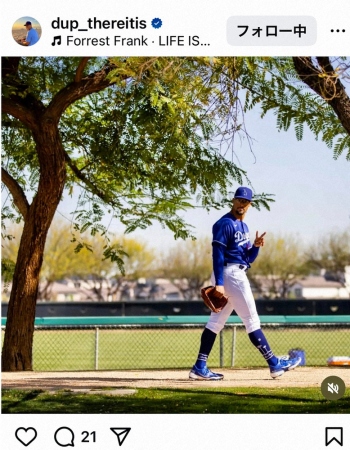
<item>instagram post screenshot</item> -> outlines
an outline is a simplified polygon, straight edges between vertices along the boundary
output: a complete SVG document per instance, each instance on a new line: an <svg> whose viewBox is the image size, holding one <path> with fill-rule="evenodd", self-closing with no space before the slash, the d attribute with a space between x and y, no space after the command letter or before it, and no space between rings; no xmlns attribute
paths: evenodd
<svg viewBox="0 0 350 450"><path fill-rule="evenodd" d="M273 450L301 448L310 450L350 448L350 25L350 5L344 0L332 5L324 1L186 1L114 2L110 0L49 3L38 0L31 4L20 0L2 6L1 23L1 431L2 448L38 450L68 448L104 450L227 448Z"/></svg>

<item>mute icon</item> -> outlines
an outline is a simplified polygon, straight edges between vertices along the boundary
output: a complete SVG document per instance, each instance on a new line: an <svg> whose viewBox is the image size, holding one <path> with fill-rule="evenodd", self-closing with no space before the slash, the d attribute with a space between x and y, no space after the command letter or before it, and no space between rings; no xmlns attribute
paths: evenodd
<svg viewBox="0 0 350 450"><path fill-rule="evenodd" d="M346 389L345 383L340 377L336 376L329 376L322 381L321 386L321 392L324 397L328 400L332 401L341 399L344 396Z"/></svg>
<svg viewBox="0 0 350 450"><path fill-rule="evenodd" d="M334 393L338 394L339 390L339 386L338 385L334 383L335 384L331 383L328 383L328 392Z"/></svg>

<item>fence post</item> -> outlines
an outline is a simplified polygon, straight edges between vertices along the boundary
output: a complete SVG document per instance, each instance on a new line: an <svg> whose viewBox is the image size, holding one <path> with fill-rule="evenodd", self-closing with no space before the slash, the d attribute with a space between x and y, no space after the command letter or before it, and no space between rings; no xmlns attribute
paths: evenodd
<svg viewBox="0 0 350 450"><path fill-rule="evenodd" d="M221 330L220 333L220 367L222 368L224 364L224 357L223 340L223 330Z"/></svg>
<svg viewBox="0 0 350 450"><path fill-rule="evenodd" d="M236 326L233 327L232 340L232 344L231 361L231 367L234 367L235 362L236 350Z"/></svg>
<svg viewBox="0 0 350 450"><path fill-rule="evenodd" d="M97 326L95 329L95 370L98 370L98 365L99 347L99 329Z"/></svg>

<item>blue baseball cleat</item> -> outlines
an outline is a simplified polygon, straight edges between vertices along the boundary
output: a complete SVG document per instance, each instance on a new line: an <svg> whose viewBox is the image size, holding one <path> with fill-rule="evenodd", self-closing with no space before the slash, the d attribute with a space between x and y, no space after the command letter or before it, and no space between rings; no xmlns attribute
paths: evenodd
<svg viewBox="0 0 350 450"><path fill-rule="evenodd" d="M280 376L284 374L285 372L293 369L299 365L301 361L300 357L292 359L284 360L286 359L279 359L278 363L274 366L270 366L270 374L272 378L275 378Z"/></svg>
<svg viewBox="0 0 350 450"><path fill-rule="evenodd" d="M189 374L189 378L193 380L205 380L210 381L210 380L214 381L221 380L225 377L221 374L213 372L206 367L202 369L197 368L195 364Z"/></svg>

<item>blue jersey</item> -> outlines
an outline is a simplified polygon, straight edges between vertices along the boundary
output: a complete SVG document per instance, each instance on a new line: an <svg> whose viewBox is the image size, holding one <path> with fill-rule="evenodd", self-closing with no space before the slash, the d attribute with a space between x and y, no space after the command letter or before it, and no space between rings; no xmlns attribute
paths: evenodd
<svg viewBox="0 0 350 450"><path fill-rule="evenodd" d="M241 264L250 267L250 265L256 258L259 252L259 248L251 245L248 226L242 221L234 217L230 212L226 214L215 223L213 227L213 239L212 243L213 247L213 265L216 282L216 285L223 285L223 266L228 263Z"/></svg>

